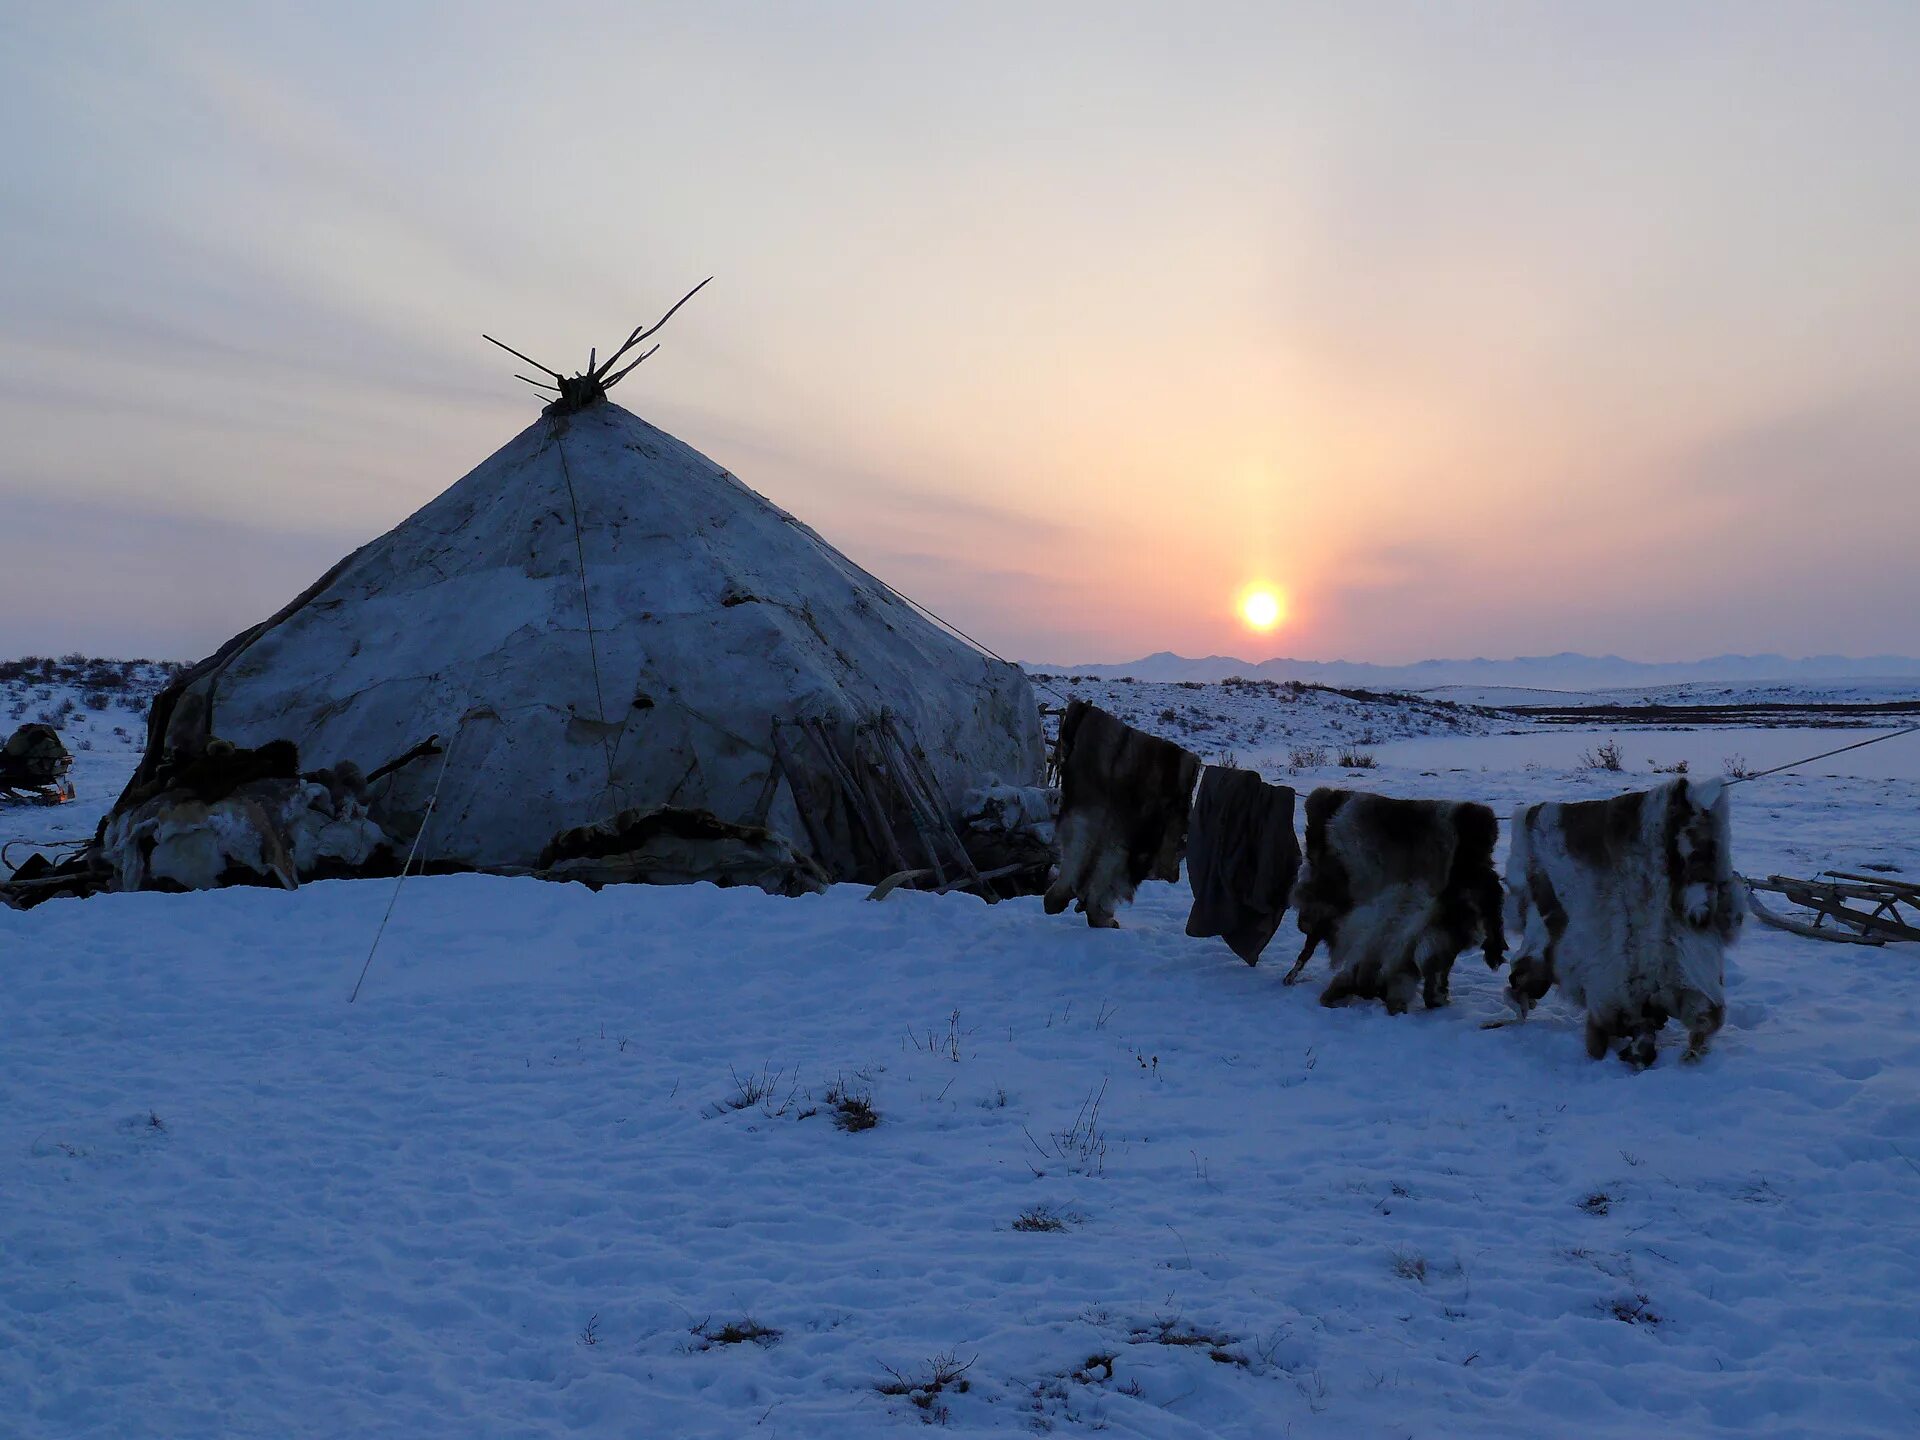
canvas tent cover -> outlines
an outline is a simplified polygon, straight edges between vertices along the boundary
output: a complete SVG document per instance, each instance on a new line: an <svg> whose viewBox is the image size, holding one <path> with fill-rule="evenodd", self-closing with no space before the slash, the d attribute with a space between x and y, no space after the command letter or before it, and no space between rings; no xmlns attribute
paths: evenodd
<svg viewBox="0 0 1920 1440"><path fill-rule="evenodd" d="M605 400L570 415L546 415L397 528L353 553L285 609L194 668L155 705L142 777L171 749L190 753L212 734L246 747L291 738L307 768L351 761L369 770L435 733L453 743L422 861L477 869L533 867L556 833L628 810L670 805L708 812L726 823L764 824L839 878L855 878L862 857L812 832L796 784L822 803L842 777L813 734L849 754L882 729L913 751L950 817L965 791L993 777L1013 785L1039 781L1045 760L1034 695L1024 675L947 634L803 525L696 451ZM429 758L382 780L371 798L376 819L402 840L416 834L442 766Z"/></svg>

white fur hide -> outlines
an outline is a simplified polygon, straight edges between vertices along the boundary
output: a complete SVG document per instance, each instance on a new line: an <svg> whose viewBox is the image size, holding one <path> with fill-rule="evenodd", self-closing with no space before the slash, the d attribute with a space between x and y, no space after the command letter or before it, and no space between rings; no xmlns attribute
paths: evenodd
<svg viewBox="0 0 1920 1440"><path fill-rule="evenodd" d="M1036 785L1022 786L1007 785L990 776L985 784L967 792L963 799L960 815L968 829L985 833L1030 834L1049 845L1053 842L1056 821L1060 812L1061 796L1059 789Z"/></svg>
<svg viewBox="0 0 1920 1440"><path fill-rule="evenodd" d="M1507 875L1507 926L1516 939L1516 957L1550 957L1555 984L1596 1023L1617 1033L1656 1012L1688 1023L1724 1005L1724 951L1743 914L1739 888L1732 879L1728 801L1723 783L1677 780L1644 793L1635 822L1605 837L1604 854L1596 854L1596 841L1569 841L1568 804L1550 803L1521 808L1514 817ZM1703 842L1716 847L1710 877L1686 874L1677 909L1668 844L1682 869ZM1553 901L1565 917L1557 936ZM1673 822L1674 806L1682 807L1677 828Z"/></svg>
<svg viewBox="0 0 1920 1440"><path fill-rule="evenodd" d="M350 869L364 865L388 838L355 797L343 795L337 801L324 786L301 780L254 781L210 804L179 792L167 792L108 820L102 851L114 874L113 889L127 891L153 888L159 882L189 890L216 888L229 870L243 870L290 889L328 862Z"/></svg>

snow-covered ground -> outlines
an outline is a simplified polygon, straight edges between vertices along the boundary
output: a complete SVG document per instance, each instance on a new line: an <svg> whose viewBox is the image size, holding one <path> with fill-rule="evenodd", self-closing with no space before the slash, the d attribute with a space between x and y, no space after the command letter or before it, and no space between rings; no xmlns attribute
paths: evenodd
<svg viewBox="0 0 1920 1440"><path fill-rule="evenodd" d="M1882 681L1891 676L1910 688L1920 684L1920 657L1883 654L1869 657L1754 655L1726 655L1682 662L1646 662L1573 652L1506 659L1428 659L1406 664L1303 660L1278 657L1260 661L1228 656L1186 657L1163 651L1128 662L1028 668L1067 669L1102 678L1129 677L1136 680L1218 682L1231 677L1424 692L1439 687L1493 687L1585 693L1611 687L1675 688L1696 684L1802 687Z"/></svg>
<svg viewBox="0 0 1920 1440"><path fill-rule="evenodd" d="M1813 682L1736 683L1702 682L1669 685L1583 690L1551 689L1505 685L1447 685L1421 690L1420 695L1469 705L1515 707L1596 706L1682 706L1879 704L1920 700L1920 679L1894 677L1883 679L1854 679Z"/></svg>
<svg viewBox="0 0 1920 1440"><path fill-rule="evenodd" d="M1256 680L1212 684L1101 679L1089 676L1040 673L1033 677L1044 704L1057 706L1069 699L1087 699L1134 725L1182 743L1209 762L1231 762L1263 768L1288 765L1295 751L1326 750L1335 759L1343 751L1363 751L1391 740L1440 735L1486 734L1528 723L1485 708L1421 696L1337 690L1314 685Z"/></svg>
<svg viewBox="0 0 1920 1440"><path fill-rule="evenodd" d="M1684 762L1690 774L1701 776L1760 771L1897 731L1920 717L1907 717L1905 721L1885 720L1871 727L1793 728L1704 727L1644 729L1611 726L1603 729L1548 727L1494 736L1441 736L1414 738L1382 745L1375 752L1378 762L1396 768L1502 771L1536 769L1551 773L1586 768L1589 759L1609 746L1618 747L1622 768L1611 788L1630 788L1637 783L1653 783L1662 771ZM1887 740L1816 761L1796 775L1920 780L1920 733Z"/></svg>
<svg viewBox="0 0 1920 1440"><path fill-rule="evenodd" d="M1210 762L1235 763L1282 776L1302 790L1356 773L1343 756L1406 769L1582 770L1587 758L1612 743L1622 751L1623 773L1612 782L1616 789L1684 760L1697 776L1765 769L1919 722L1920 715L1841 717L1842 723L1765 727L1723 725L1580 728L1434 695L1349 691L1262 681L1216 684L1111 680L1047 674L1035 677L1045 701L1057 705L1069 698L1084 698L1147 730L1178 740ZM1811 773L1920 779L1920 735L1823 761ZM1744 695L1785 704L1854 703L1920 698L1920 691L1855 691L1823 686L1812 689ZM1721 704L1744 692L1716 688L1663 691L1658 698L1619 698L1619 704ZM1603 701L1609 691L1590 696L1566 695L1568 702ZM1529 692L1539 704L1546 692ZM1501 704L1521 703L1507 694Z"/></svg>
<svg viewBox="0 0 1920 1440"><path fill-rule="evenodd" d="M384 882L51 903L0 917L8 981L0 1051L0 1433L23 1436L838 1436L1098 1430L1144 1436L1911 1436L1920 1419L1920 947L1842 948L1750 927L1729 977L1730 1022L1705 1064L1634 1073L1584 1058L1577 1019L1553 1000L1526 1026L1484 1032L1503 979L1464 956L1451 1009L1391 1019L1375 1006L1330 1012L1278 981L1292 950L1285 929L1258 970L1183 934L1186 888L1153 884L1111 933L1016 903L902 894L876 905L848 886L797 902L704 887L604 891L473 876L408 881L360 1001L345 1003L393 888ZM1287 751L1373 739L1379 767L1346 783L1490 802L1609 794L1646 777L1545 766L1473 715L1392 720L1366 702L1310 690L1262 715L1255 698L1173 688L1135 701L1227 717L1187 735L1283 777ZM1735 791L1736 861L1749 872L1920 866L1920 782L1783 776ZM1400 747L1472 745L1488 753L1457 770ZM841 1129L832 1097L871 1101L873 1128ZM934 1395L922 1387L942 1363L965 1372ZM1301 787L1342 777L1328 765L1290 778Z"/></svg>
<svg viewBox="0 0 1920 1440"><path fill-rule="evenodd" d="M166 662L71 657L0 661L0 742L25 723L44 722L59 730L76 763L70 776L76 791L75 803L58 806L0 806L0 844L13 841L44 842L77 839L91 835L98 821L124 788L144 749L147 714L154 695L168 683L179 667ZM11 858L17 864L26 852L16 845Z"/></svg>

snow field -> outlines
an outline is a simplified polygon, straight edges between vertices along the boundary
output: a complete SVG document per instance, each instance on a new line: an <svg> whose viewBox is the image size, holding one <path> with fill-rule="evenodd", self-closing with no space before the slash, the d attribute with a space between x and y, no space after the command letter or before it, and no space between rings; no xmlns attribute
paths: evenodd
<svg viewBox="0 0 1920 1440"><path fill-rule="evenodd" d="M1322 960L1294 990L1278 984L1297 940L1287 923L1257 971L1183 933L1186 886L1149 886L1113 933L1015 903L904 894L872 906L850 887L797 902L702 887L603 891L470 876L410 880L359 1004L344 1004L392 888L384 881L58 903L0 918L0 1434L11 1436L792 1436L1093 1431L1150 1436L1912 1435L1920 1405L1920 965L1912 947L1830 947L1750 926L1729 976L1730 1021L1704 1066L1680 1068L1676 1033L1645 1076L1584 1059L1577 1019L1553 998L1526 1026L1483 1032L1505 979L1463 956L1449 1011L1321 1010ZM1101 684L1093 695L1127 717L1303 790L1322 783L1513 805L1605 795L1661 778L1543 767L1540 736L1491 736L1487 718L1303 690ZM1920 866L1920 783L1788 775L1735 790L1735 861L1749 873ZM89 833L137 760L139 718L75 705L64 716L82 803L5 813L3 837ZM1377 745L1378 770L1286 769L1293 749ZM0 695L38 719L59 685ZM1672 738L1626 736L1630 761Z"/></svg>
<svg viewBox="0 0 1920 1440"><path fill-rule="evenodd" d="M1324 963L1286 990L1289 927L1257 970L1183 933L1185 886L1149 886L1117 932L1094 932L1037 904L904 894L870 905L851 887L795 902L706 887L606 891L470 876L410 880L359 1004L344 1004L390 890L381 881L59 903L0 917L9 977L0 1098L0 1414L23 1436L850 1435L1094 1430L1145 1436L1909 1435L1920 1405L1920 967L1908 951L1830 947L1754 927L1735 953L1728 1026L1702 1067L1679 1067L1677 1034L1648 1074L1585 1060L1577 1018L1552 999L1528 1025L1483 1033L1504 977L1463 956L1451 1009L1402 1017L1315 1004ZM1920 786L1793 778L1736 791L1736 856L1744 869L1805 869L1817 852L1915 867ZM1391 772L1366 777L1368 788L1488 800L1608 793L1624 776ZM871 1098L873 1129L839 1129L828 1092ZM928 1381L943 1358L965 1372L938 1392L882 1393ZM750 1320L780 1333L728 1344Z"/></svg>
<svg viewBox="0 0 1920 1440"><path fill-rule="evenodd" d="M1294 752L1323 751L1329 765L1344 751L1366 752L1389 741L1436 736L1481 735L1508 728L1530 728L1530 722L1487 709L1408 694L1376 695L1262 681L1231 681L1213 684L1092 679L1084 676L1038 675L1033 678L1045 705L1062 705L1067 698L1083 698L1133 725L1184 745L1208 763L1230 763L1268 770L1287 767Z"/></svg>

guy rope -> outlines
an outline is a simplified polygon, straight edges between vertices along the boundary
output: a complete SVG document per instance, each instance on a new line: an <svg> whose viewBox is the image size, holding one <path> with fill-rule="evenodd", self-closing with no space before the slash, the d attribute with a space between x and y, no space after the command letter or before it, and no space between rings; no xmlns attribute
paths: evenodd
<svg viewBox="0 0 1920 1440"><path fill-rule="evenodd" d="M1729 780L1728 784L1738 784L1760 779L1794 769L1810 763L1905 735L1920 731L1920 724L1914 724L1841 747L1755 773L1737 776Z"/></svg>

